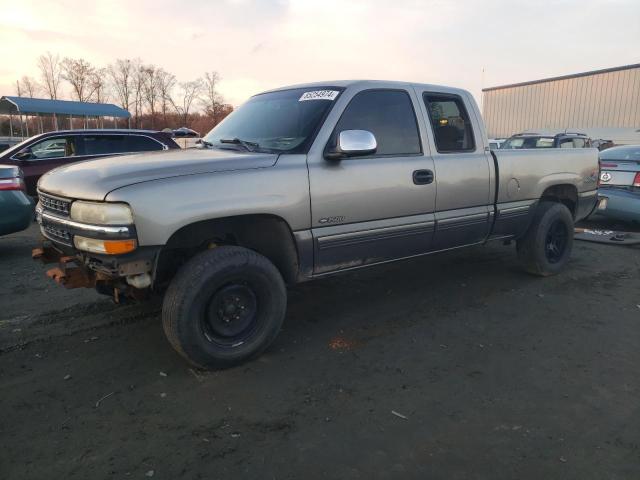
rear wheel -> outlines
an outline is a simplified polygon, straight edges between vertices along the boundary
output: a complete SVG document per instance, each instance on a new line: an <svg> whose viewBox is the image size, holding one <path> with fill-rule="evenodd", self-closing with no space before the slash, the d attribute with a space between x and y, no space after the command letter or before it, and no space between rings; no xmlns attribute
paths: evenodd
<svg viewBox="0 0 640 480"><path fill-rule="evenodd" d="M547 201L542 201L538 206L532 222L524 236L517 241L517 248L518 256L526 271L535 275L546 276L558 273L565 267L570 257L573 243L574 225L572 214L566 206L560 203Z"/></svg>
<svg viewBox="0 0 640 480"><path fill-rule="evenodd" d="M223 368L233 366L258 355L272 343L281 328L286 309L286 290L284 282L278 270L267 258L251 250L233 246L224 246L200 253L186 263L178 272L172 281L165 295L162 314L164 330L169 341L177 351L195 365L204 368Z"/></svg>

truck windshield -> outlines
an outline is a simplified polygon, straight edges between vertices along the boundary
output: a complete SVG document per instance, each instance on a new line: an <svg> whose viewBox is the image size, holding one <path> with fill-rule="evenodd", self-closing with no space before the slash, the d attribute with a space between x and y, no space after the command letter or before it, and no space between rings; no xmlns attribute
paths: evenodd
<svg viewBox="0 0 640 480"><path fill-rule="evenodd" d="M335 87L307 87L273 92L256 95L234 111L204 137L205 144L217 148L228 148L277 153L306 153L322 122L343 89Z"/></svg>

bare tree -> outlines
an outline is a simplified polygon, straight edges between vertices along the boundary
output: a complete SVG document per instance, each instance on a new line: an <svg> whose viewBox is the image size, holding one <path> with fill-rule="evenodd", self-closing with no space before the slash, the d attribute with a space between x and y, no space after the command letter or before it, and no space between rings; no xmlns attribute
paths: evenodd
<svg viewBox="0 0 640 480"><path fill-rule="evenodd" d="M217 90L217 86L220 80L219 74L214 71L206 72L204 77L203 84L202 95L200 99L206 114L210 116L216 116L223 106L223 99Z"/></svg>
<svg viewBox="0 0 640 480"><path fill-rule="evenodd" d="M109 95L109 87L107 73L107 68L99 68L94 71L90 78L90 87L93 92L92 100L98 103L104 103L108 99Z"/></svg>
<svg viewBox="0 0 640 480"><path fill-rule="evenodd" d="M22 91L23 93L22 86L20 80L16 80L16 87L15 91L17 96L20 97L22 97Z"/></svg>
<svg viewBox="0 0 640 480"><path fill-rule="evenodd" d="M133 97L134 107L135 126L139 128L139 118L143 112L144 100L144 81L145 79L142 65L140 61L136 60L133 65L131 87Z"/></svg>
<svg viewBox="0 0 640 480"><path fill-rule="evenodd" d="M188 116L194 102L202 92L203 88L203 82L201 78L192 81L179 83L179 95L178 93L179 104L172 100L172 104L177 112L182 118L182 122L184 126L188 126Z"/></svg>
<svg viewBox="0 0 640 480"><path fill-rule="evenodd" d="M21 80L18 82L21 86L20 89L23 95L27 96L30 98L34 98L38 93L40 87L35 79L31 77L27 76L23 76Z"/></svg>
<svg viewBox="0 0 640 480"><path fill-rule="evenodd" d="M61 79L61 75L62 71L60 58L58 54L54 55L48 51L45 55L41 55L38 60L38 66L40 70L42 83L46 92L51 99L57 99L59 94L59 86Z"/></svg>
<svg viewBox="0 0 640 480"><path fill-rule="evenodd" d="M161 104L161 109L165 126L167 122L167 112L169 105L171 102L171 93L176 83L176 79L174 75L161 68L157 70L158 86L159 93Z"/></svg>
<svg viewBox="0 0 640 480"><path fill-rule="evenodd" d="M134 62L128 59L117 59L115 63L108 66L107 70L111 85L118 99L120 106L124 109L129 111L132 93L132 81L135 67Z"/></svg>
<svg viewBox="0 0 640 480"><path fill-rule="evenodd" d="M95 69L90 63L83 59L79 59L65 58L62 62L62 76L72 87L73 92L78 101L83 102L87 102L94 95L94 90L92 87L92 79L95 73Z"/></svg>
<svg viewBox="0 0 640 480"><path fill-rule="evenodd" d="M159 81L157 73L159 69L153 65L147 65L142 67L141 72L143 79L142 86L144 98L148 107L151 118L151 128L154 128L155 117L159 94Z"/></svg>

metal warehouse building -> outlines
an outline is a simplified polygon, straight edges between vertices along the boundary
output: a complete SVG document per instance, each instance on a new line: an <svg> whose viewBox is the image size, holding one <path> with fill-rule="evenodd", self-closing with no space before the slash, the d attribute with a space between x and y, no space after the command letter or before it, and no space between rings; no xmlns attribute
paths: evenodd
<svg viewBox="0 0 640 480"><path fill-rule="evenodd" d="M636 143L640 138L640 64L630 65L483 89L483 114L490 137L507 137L518 132L533 131L544 133L557 132L566 130L585 132L593 138L609 138L619 143Z"/></svg>

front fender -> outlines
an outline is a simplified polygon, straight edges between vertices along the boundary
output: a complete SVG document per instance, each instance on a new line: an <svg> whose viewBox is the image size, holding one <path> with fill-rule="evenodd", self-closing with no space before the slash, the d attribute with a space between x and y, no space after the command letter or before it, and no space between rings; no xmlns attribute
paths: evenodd
<svg viewBox="0 0 640 480"><path fill-rule="evenodd" d="M106 200L124 202L131 205L139 241L140 246L165 245L174 233L187 225L202 221L225 217L258 214L273 215L284 219L293 231L310 229L310 210L308 178L305 155L282 155L274 167L205 174L187 175L134 184L114 190L108 194Z"/></svg>

